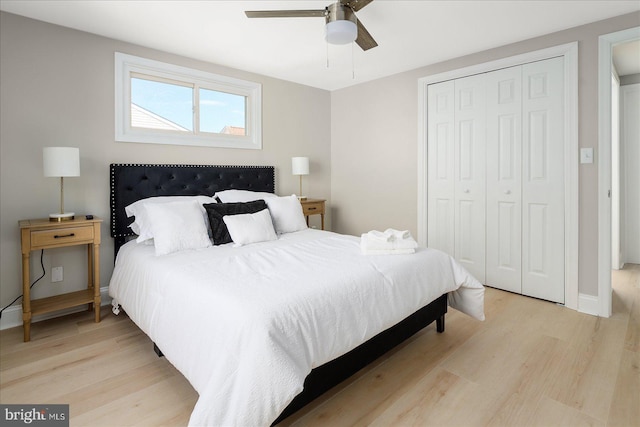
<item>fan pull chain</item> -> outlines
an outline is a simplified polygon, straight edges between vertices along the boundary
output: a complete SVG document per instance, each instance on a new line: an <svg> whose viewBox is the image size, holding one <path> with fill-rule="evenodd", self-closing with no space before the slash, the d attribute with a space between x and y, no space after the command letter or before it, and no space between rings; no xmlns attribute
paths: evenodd
<svg viewBox="0 0 640 427"><path fill-rule="evenodd" d="M328 70L329 66L329 43L327 40L326 45L326 67Z"/></svg>
<svg viewBox="0 0 640 427"><path fill-rule="evenodd" d="M354 54L355 46L355 42L352 42L351 57L352 55L352 79L355 80L355 58L354 60L355 52Z"/></svg>

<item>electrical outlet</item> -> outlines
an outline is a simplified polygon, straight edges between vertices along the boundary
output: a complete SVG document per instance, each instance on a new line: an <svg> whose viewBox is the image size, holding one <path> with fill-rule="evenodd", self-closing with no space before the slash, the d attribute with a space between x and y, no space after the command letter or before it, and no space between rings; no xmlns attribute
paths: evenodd
<svg viewBox="0 0 640 427"><path fill-rule="evenodd" d="M51 278L51 282L59 282L63 281L63 267L61 266L59 267L53 267L52 270Z"/></svg>

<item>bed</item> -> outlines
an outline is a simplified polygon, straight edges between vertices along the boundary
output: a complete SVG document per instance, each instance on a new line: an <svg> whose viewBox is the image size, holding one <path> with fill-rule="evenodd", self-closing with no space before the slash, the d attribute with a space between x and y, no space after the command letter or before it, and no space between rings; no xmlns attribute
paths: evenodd
<svg viewBox="0 0 640 427"><path fill-rule="evenodd" d="M431 249L420 248L412 255L365 256L360 253L358 237L308 229L278 235L277 239L237 247L233 243L156 256L153 245L136 242L125 208L138 200L161 196L211 196L228 189L275 193L274 167L111 164L111 235L115 241L116 263L109 289L116 313L121 308L146 333L167 358L193 385L199 396L189 425L269 425L280 421L435 320L437 332L443 332L448 304L483 321L483 287L449 256Z"/></svg>

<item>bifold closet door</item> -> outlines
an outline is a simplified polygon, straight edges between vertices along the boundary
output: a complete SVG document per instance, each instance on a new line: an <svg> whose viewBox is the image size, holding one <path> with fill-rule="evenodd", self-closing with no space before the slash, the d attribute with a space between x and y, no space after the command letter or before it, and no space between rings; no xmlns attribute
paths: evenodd
<svg viewBox="0 0 640 427"><path fill-rule="evenodd" d="M427 102L428 120L428 151L427 155L428 177L427 192L428 213L427 218L428 246L440 250L453 256L455 252L454 243L454 81L447 81L428 86Z"/></svg>
<svg viewBox="0 0 640 427"><path fill-rule="evenodd" d="M451 254L472 274L483 283L498 288L560 303L564 303L564 84L563 59L558 57L428 86L428 245Z"/></svg>
<svg viewBox="0 0 640 427"><path fill-rule="evenodd" d="M485 75L481 74L454 80L454 203L454 222L455 257L479 282L485 283L485 233L486 229L485 218L485 111Z"/></svg>
<svg viewBox="0 0 640 427"><path fill-rule="evenodd" d="M547 60L522 65L523 103L523 133L522 150L523 154L522 187L522 294L560 303L564 303L564 122L563 106L564 92L563 58L554 58Z"/></svg>
<svg viewBox="0 0 640 427"><path fill-rule="evenodd" d="M486 178L486 285L522 294L521 265L522 190L521 192L522 158L522 67L518 66L491 72L486 74Z"/></svg>

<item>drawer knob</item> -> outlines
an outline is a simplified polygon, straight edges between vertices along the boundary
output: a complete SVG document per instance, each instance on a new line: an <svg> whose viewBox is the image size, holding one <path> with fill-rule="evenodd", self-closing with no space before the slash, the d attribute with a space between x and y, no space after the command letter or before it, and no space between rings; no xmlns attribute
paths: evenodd
<svg viewBox="0 0 640 427"><path fill-rule="evenodd" d="M61 238L71 237L75 236L75 233L68 233L70 234L62 235L54 235L55 240L56 239Z"/></svg>
<svg viewBox="0 0 640 427"><path fill-rule="evenodd" d="M314 207L309 207L308 210L315 210L318 208Z"/></svg>

